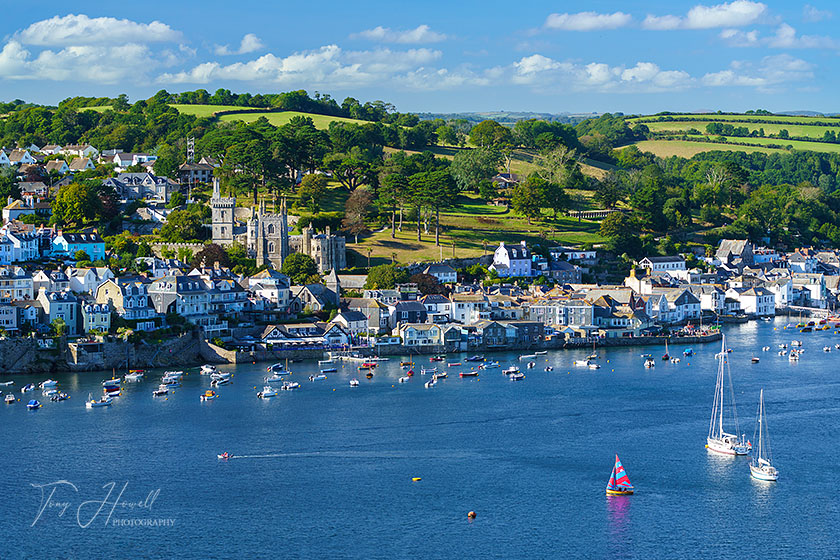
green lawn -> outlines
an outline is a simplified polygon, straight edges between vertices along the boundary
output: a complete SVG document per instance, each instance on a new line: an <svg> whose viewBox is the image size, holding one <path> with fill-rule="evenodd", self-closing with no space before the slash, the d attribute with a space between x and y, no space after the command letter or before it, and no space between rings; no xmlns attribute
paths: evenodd
<svg viewBox="0 0 840 560"><path fill-rule="evenodd" d="M775 153L785 153L785 150L776 149L751 146L739 146L726 144L670 140L644 140L635 144L641 151L650 152L660 157L664 157L677 156L686 158L690 158L699 153L711 151L735 151L752 152Z"/></svg>
<svg viewBox="0 0 840 560"><path fill-rule="evenodd" d="M188 115L194 115L198 117L213 117L217 112L222 111L239 110L246 111L250 110L257 111L264 111L264 109L233 106L217 105L179 104L170 104L173 108L177 109L180 113Z"/></svg>
<svg viewBox="0 0 840 560"><path fill-rule="evenodd" d="M793 136L800 136L814 138L822 138L826 131L833 131L840 134L840 128L836 127L818 126L799 124L782 125L774 124L734 123L734 126L742 126L748 128L751 132L760 128L764 129L765 134L777 134L782 129L786 129ZM652 132L678 132L685 131L691 128L697 129L702 133L706 133L706 126L712 122L717 121L697 121L693 122L668 122L646 123L646 124Z"/></svg>
<svg viewBox="0 0 840 560"><path fill-rule="evenodd" d="M97 112L103 112L107 110L111 110L114 108L110 105L104 105L102 106L94 106L79 108L78 110L79 112L83 111L90 110Z"/></svg>

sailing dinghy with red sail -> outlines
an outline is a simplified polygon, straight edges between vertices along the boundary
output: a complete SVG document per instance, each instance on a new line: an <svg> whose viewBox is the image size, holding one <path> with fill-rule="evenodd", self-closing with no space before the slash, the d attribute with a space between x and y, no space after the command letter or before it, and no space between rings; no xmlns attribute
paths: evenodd
<svg viewBox="0 0 840 560"><path fill-rule="evenodd" d="M616 454L615 463L606 490L607 495L632 495L634 492L634 488L629 479L622 465L618 456Z"/></svg>

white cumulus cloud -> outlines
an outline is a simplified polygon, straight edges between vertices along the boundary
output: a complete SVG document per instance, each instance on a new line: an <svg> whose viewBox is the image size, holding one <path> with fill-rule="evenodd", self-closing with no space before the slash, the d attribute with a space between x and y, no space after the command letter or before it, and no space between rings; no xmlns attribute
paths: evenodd
<svg viewBox="0 0 840 560"><path fill-rule="evenodd" d="M767 15L767 6L763 3L746 0L734 0L734 1L710 6L700 4L691 8L685 16L667 15L662 16L648 15L643 23L643 27L654 30L687 29L702 29L726 27L740 27L758 22Z"/></svg>
<svg viewBox="0 0 840 560"><path fill-rule="evenodd" d="M604 29L615 29L629 25L633 18L628 14L621 12L617 12L609 14L587 11L572 14L568 13L554 13L549 15L546 20L544 26L549 29L555 29L571 31L588 31Z"/></svg>
<svg viewBox="0 0 840 560"><path fill-rule="evenodd" d="M701 80L704 85L713 87L734 86L741 86L754 87L761 91L777 91L783 89L785 85L806 82L813 79L813 65L805 61L786 54L766 56L758 63L738 61L732 62L729 69L704 75Z"/></svg>
<svg viewBox="0 0 840 560"><path fill-rule="evenodd" d="M811 5L807 4L803 8L803 20L807 22L818 22L824 20L833 18L833 12L826 10L821 10Z"/></svg>
<svg viewBox="0 0 840 560"><path fill-rule="evenodd" d="M227 45L217 45L214 50L215 54L222 56L231 55L238 55L251 53L263 49L264 45L260 39L254 33L249 33L244 35L241 41L240 46L237 50L233 50Z"/></svg>
<svg viewBox="0 0 840 560"><path fill-rule="evenodd" d="M447 37L446 35L432 30L429 25L423 24L416 28L408 30L393 30L390 28L380 26L351 35L351 38L358 39L365 39L380 42L389 43L412 44L432 43L444 41Z"/></svg>
<svg viewBox="0 0 840 560"><path fill-rule="evenodd" d="M156 21L146 24L124 19L105 17L92 18L83 14L75 15L71 14L66 16L57 16L34 23L16 34L17 40L24 44L38 46L63 46L105 44L121 45L129 43L177 42L183 35L166 24Z"/></svg>
<svg viewBox="0 0 840 560"><path fill-rule="evenodd" d="M774 35L761 36L757 30L746 32L734 29L725 29L719 35L729 46L742 47L766 47L784 49L796 48L801 49L840 49L840 41L827 36L797 35L795 28L783 22L776 30Z"/></svg>

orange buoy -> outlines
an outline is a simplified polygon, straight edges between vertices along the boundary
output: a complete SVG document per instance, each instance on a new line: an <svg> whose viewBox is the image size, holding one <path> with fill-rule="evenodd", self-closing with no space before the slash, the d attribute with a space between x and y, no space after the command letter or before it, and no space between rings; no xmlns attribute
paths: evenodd
<svg viewBox="0 0 840 560"><path fill-rule="evenodd" d="M470 511L467 515L467 517L471 520L475 519L476 517L476 515L475 511Z"/></svg>

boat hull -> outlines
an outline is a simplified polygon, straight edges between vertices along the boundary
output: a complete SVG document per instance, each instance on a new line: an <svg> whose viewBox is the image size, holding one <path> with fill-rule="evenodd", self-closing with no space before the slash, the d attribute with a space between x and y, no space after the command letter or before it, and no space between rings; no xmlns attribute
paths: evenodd
<svg viewBox="0 0 840 560"><path fill-rule="evenodd" d="M632 495L634 494L634 490L609 490L610 489L606 490L606 495L617 496L625 496Z"/></svg>
<svg viewBox="0 0 840 560"><path fill-rule="evenodd" d="M749 453L749 449L744 446L733 445L732 443L713 438L707 438L706 448L711 452L718 454L731 456L746 455Z"/></svg>
<svg viewBox="0 0 840 560"><path fill-rule="evenodd" d="M752 477L758 480L770 482L774 482L778 480L778 472L774 468L772 472L769 472L763 469L750 464L750 473Z"/></svg>

